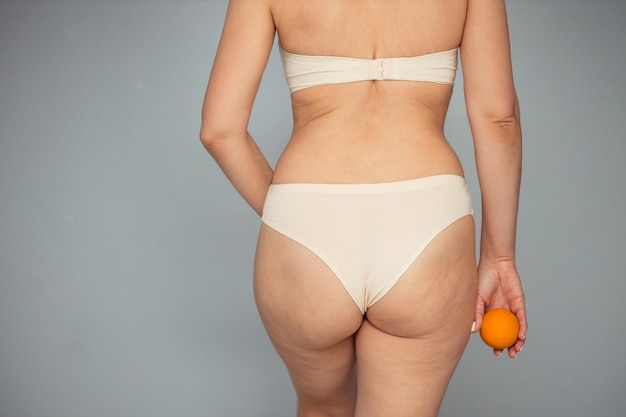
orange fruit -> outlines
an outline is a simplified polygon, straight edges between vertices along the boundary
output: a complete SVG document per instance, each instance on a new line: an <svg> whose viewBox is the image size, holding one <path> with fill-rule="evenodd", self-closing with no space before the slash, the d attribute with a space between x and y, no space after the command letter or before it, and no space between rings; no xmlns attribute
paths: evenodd
<svg viewBox="0 0 626 417"><path fill-rule="evenodd" d="M484 343L495 349L505 349L511 346L517 341L520 324L516 316L510 311L503 309L493 309L485 313L480 331L480 335Z"/></svg>

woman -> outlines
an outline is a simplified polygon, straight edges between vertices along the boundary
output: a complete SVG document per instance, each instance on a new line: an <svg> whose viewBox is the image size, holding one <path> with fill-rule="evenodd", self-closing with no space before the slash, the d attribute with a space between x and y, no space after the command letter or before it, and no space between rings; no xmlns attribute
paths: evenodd
<svg viewBox="0 0 626 417"><path fill-rule="evenodd" d="M521 164L521 134L517 99L513 83L504 0L231 0L204 102L201 140L238 192L263 219L256 253L254 284L259 313L273 344L289 370L298 398L298 416L436 416L445 391L472 331L479 331L485 311L497 307L511 309L520 320L519 340L507 350L511 358L521 351L527 329L523 294L515 263L515 235ZM292 136L273 171L247 131L252 105L277 32L291 96L294 122ZM457 65L457 50L462 60L467 111L473 135L483 204L480 262L476 268L474 220L461 165L442 133Z"/></svg>

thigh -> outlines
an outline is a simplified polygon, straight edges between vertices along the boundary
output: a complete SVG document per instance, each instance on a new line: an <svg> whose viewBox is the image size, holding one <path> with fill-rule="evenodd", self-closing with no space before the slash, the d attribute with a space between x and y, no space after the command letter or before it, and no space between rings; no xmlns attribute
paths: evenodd
<svg viewBox="0 0 626 417"><path fill-rule="evenodd" d="M469 337L469 330L463 338L452 341L439 337L417 338L407 338L388 334L373 326L366 319L356 337L357 365L357 392L356 417L375 417L387 415L397 417L437 417L446 390Z"/></svg>
<svg viewBox="0 0 626 417"><path fill-rule="evenodd" d="M361 417L385 414L397 416L436 416L448 384L468 341L475 307L477 278L476 273L474 222L472 216L465 216L449 226L434 239L420 255L393 288L378 302L367 311L367 320L356 335L358 390L357 416Z"/></svg>
<svg viewBox="0 0 626 417"><path fill-rule="evenodd" d="M260 233L255 262L254 285L255 297L260 315L271 341L288 368L300 402L325 402L331 405L335 401L340 403L348 397L354 399L354 369L355 357L353 336L362 324L363 316L334 274L320 259L305 247L263 224Z"/></svg>

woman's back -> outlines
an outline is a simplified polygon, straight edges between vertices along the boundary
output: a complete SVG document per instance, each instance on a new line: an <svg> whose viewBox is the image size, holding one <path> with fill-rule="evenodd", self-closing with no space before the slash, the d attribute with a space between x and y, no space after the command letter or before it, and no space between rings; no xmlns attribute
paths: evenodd
<svg viewBox="0 0 626 417"><path fill-rule="evenodd" d="M521 162L521 135L517 98L513 83L504 0L230 0L224 29L205 96L201 140L238 192L263 219L255 259L254 288L258 309L272 343L287 366L298 396L298 415L341 416L402 415L436 416L448 383L469 338L472 320L479 331L485 308L509 308L521 320L517 342L507 350L514 358L524 344L526 326L523 294L515 266L515 233ZM292 137L273 170L247 130L256 94L277 34L292 99L294 122ZM475 232L470 198L458 159L444 137L443 129L457 63L457 47L463 62L464 95L474 143L481 194L482 217L480 267L476 269Z"/></svg>
<svg viewBox="0 0 626 417"><path fill-rule="evenodd" d="M292 138L274 172L274 182L384 182L443 173L462 174L462 169L443 135L443 126L452 90L451 85L429 82L373 80L317 86L296 91L292 95L294 126ZM313 2L271 1L271 10L282 49L288 53L309 56L332 56L371 59L421 56L457 48L462 38L467 5L465 1L383 0L368 1L352 0L318 0Z"/></svg>

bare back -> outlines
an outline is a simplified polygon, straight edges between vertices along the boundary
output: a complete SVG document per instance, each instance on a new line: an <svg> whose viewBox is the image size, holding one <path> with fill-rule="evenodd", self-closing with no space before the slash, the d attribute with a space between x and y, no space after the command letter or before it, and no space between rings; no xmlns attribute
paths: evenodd
<svg viewBox="0 0 626 417"><path fill-rule="evenodd" d="M467 342L473 318L478 330L486 306L511 306L521 320L519 340L508 352L512 358L521 350L526 329L523 296L514 264L515 225L521 163L521 136L517 98L513 83L504 0L230 0L225 24L207 88L199 137L243 199L263 218L255 260L255 299L270 339L289 370L298 398L298 415L369 416L436 416L448 383ZM464 95L474 144L481 191L482 212L481 255L482 268L476 269L474 221L466 209L447 218L437 236L406 227L421 222L431 224L442 211L471 204L465 187L461 204L435 203L418 188L401 195L420 193L414 203L400 202L385 195L389 190L426 181L458 178L447 174L463 175L459 161L444 137L444 122L451 96L456 54L449 58L454 64L428 67L450 70L445 80L426 77L403 64L423 60L423 56L449 56L457 46L463 63ZM248 123L258 88L278 31L293 108L294 126L292 137L273 170L248 131ZM409 255L389 268L370 264L364 260L386 261L402 244ZM388 284L380 299L368 301L366 313L362 307L373 282ZM322 58L318 56L373 59L406 57L410 59L367 61L363 72L360 60ZM355 72L337 70L328 63L358 62ZM432 212L417 214L416 207L432 207ZM412 262L399 276L394 267ZM352 265L367 266L352 274ZM362 193L342 192L354 189L371 191ZM396 232L408 237L403 245ZM336 227L345 223L355 226L347 229ZM448 188L441 195L457 195Z"/></svg>
<svg viewBox="0 0 626 417"><path fill-rule="evenodd" d="M462 168L443 135L445 117L452 92L452 86L427 82L401 81L362 81L351 83L319 86L298 91L292 94L294 125L292 137L275 169L273 182L363 183L393 181L445 173L462 175ZM466 1L450 0L436 2L421 0L320 0L301 2L286 0L271 1L271 10L282 48L290 52L305 55L325 55L374 59L378 58L416 56L456 48L461 44L467 7Z"/></svg>

